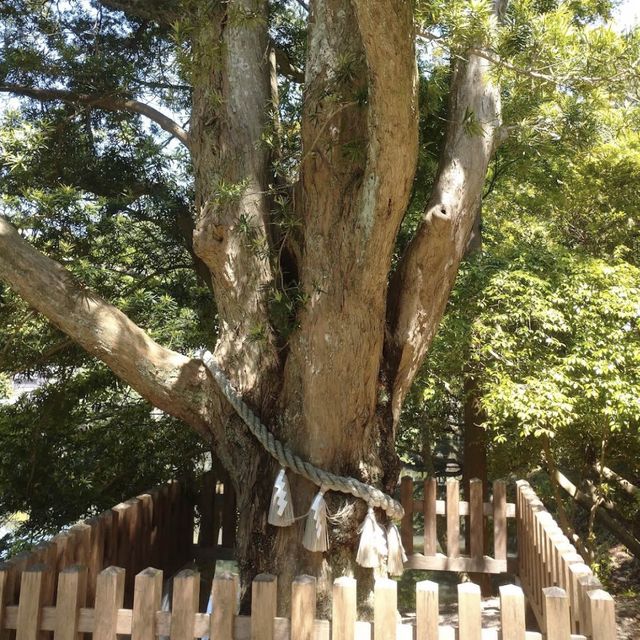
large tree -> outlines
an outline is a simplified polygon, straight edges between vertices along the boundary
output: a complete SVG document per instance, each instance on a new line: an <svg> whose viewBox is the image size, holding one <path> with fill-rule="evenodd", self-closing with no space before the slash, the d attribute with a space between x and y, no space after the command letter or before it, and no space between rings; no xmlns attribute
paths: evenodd
<svg viewBox="0 0 640 640"><path fill-rule="evenodd" d="M503 32L498 25L508 12L503 2L414 3L407 0L316 0L306 3L270 3L265 0L105 0L73 9L16 0L2 8L6 22L0 91L25 99L25 119L48 118L47 142L35 152L48 189L63 183L104 198L133 221L151 219L186 252L194 272L209 289L215 308L215 342L209 345L220 368L272 432L298 454L322 468L393 491L399 468L394 442L403 402L434 336L478 216L489 161L510 130L501 121L500 73L532 83L530 102L549 91L575 92L596 84L607 67L604 58L570 71L562 64L561 47L578 46L584 23L608 7L580 1L572 8L517 3ZM325 555L306 552L299 543L299 526L279 530L265 524L275 465L225 400L201 359L170 349L63 266L32 246L39 233L24 223L22 236L8 220L0 217L0 277L29 304L149 402L197 431L209 443L230 475L238 496L239 523L237 552L244 578L264 569L279 574L284 591L291 577L303 571L328 578L332 570L352 570L357 524L332 531L331 551ZM443 90L419 92L416 41L435 42L421 52L421 66L443 44L449 68L429 71ZM306 512L315 487L293 478L296 513ZM124 191L117 183L121 160L134 147L134 152ZM11 185L25 160L16 153L3 177ZM421 111L444 125L431 140L428 122L420 126ZM189 112L186 126L165 114L168 104L177 115ZM160 218L146 210L155 199L165 203ZM95 139L96 117L107 134ZM177 142L160 143L161 129ZM520 68L532 60L542 71ZM183 175L168 186L166 176ZM76 157L79 140L87 147Z"/></svg>

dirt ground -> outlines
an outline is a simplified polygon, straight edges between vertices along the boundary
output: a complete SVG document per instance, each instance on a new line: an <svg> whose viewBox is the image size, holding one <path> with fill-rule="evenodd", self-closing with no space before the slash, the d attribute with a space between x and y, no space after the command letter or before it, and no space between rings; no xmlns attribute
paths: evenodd
<svg viewBox="0 0 640 640"><path fill-rule="evenodd" d="M610 549L610 562L605 586L614 597L616 604L616 614L618 630L618 640L640 640L640 561L629 554L623 546L619 545Z"/></svg>

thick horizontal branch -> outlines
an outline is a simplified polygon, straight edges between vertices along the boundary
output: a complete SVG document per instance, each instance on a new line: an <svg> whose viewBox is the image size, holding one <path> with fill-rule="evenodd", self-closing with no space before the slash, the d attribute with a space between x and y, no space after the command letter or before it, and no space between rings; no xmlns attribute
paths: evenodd
<svg viewBox="0 0 640 640"><path fill-rule="evenodd" d="M109 95L101 95L83 94L62 90L37 88L19 85L0 85L0 93L9 93L29 97L41 101L59 101L112 111L121 111L143 115L154 122L181 142L190 149L190 138L188 132L169 117L149 105L136 100Z"/></svg>
<svg viewBox="0 0 640 640"><path fill-rule="evenodd" d="M120 378L155 406L172 415L182 419L204 436L210 439L217 420L232 411L200 360L192 359L161 346L119 310L77 282L63 266L39 252L21 237L16 229L0 216L0 277L28 303L88 352L101 360Z"/></svg>

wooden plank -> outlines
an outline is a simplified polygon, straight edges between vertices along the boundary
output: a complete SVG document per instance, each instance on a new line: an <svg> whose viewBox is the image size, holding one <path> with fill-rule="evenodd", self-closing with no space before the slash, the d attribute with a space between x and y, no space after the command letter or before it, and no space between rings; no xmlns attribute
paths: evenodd
<svg viewBox="0 0 640 640"><path fill-rule="evenodd" d="M442 516L446 515L446 500L436 500L436 515ZM516 517L516 504L508 502L506 505L506 516L508 519L512 519ZM470 511L468 501L460 500L459 503L459 508L460 516L464 516L469 515ZM413 504L413 512L424 512L424 501L421 499L414 499ZM493 516L493 502L485 502L483 505L483 516Z"/></svg>
<svg viewBox="0 0 640 640"><path fill-rule="evenodd" d="M583 563L574 563L569 566L570 582L569 598L570 602L570 613L572 625L572 629L574 633L583 633L585 625L584 619L587 613L582 610L581 601L582 595L579 589L578 579L593 574L589 566Z"/></svg>
<svg viewBox="0 0 640 640"><path fill-rule="evenodd" d="M196 571L190 569L181 571L174 577L173 587L171 623L170 640L193 640L194 636L194 631L195 615L198 610L199 600L200 578L200 574Z"/></svg>
<svg viewBox="0 0 640 640"><path fill-rule="evenodd" d="M96 587L95 626L93 633L93 640L116 640L117 630L118 610L123 607L124 597L125 569L117 567L108 567L99 573Z"/></svg>
<svg viewBox="0 0 640 640"><path fill-rule="evenodd" d="M460 534L459 497L459 484L458 479L448 478L446 485L446 498L447 504L446 508L447 536L447 547L446 551L449 558L457 558L460 554L459 540Z"/></svg>
<svg viewBox="0 0 640 640"><path fill-rule="evenodd" d="M425 580L421 581L416 584L416 634L418 640L438 640L439 604L439 588L437 583Z"/></svg>
<svg viewBox="0 0 640 640"><path fill-rule="evenodd" d="M356 580L347 576L339 578L334 581L333 588L332 619L332 640L355 640L356 604Z"/></svg>
<svg viewBox="0 0 640 640"><path fill-rule="evenodd" d="M81 640L81 635L79 631L79 623L80 609L86 605L87 581L88 569L83 566L76 565L65 569L58 575L58 587L55 616L54 640Z"/></svg>
<svg viewBox="0 0 640 640"><path fill-rule="evenodd" d="M291 627L291 640L312 640L316 610L316 580L313 576L303 575L295 578L292 584Z"/></svg>
<svg viewBox="0 0 640 640"><path fill-rule="evenodd" d="M155 640L155 614L161 607L163 580L163 571L153 568L147 568L135 576L131 631L131 640Z"/></svg>
<svg viewBox="0 0 640 640"><path fill-rule="evenodd" d="M615 607L613 598L605 591L599 589L591 591L586 594L588 605L589 626L590 626L593 640L615 640L616 635Z"/></svg>
<svg viewBox="0 0 640 640"><path fill-rule="evenodd" d="M462 571L480 573L489 573L494 574L507 572L509 568L509 564L508 560L497 560L488 556L480 558L473 558L466 556L460 556L452 558L439 553L432 556L425 556L417 553L409 556L404 568L431 571L452 571L457 572Z"/></svg>
<svg viewBox="0 0 640 640"><path fill-rule="evenodd" d="M211 616L209 637L218 640L232 640L233 636L234 622L236 610L236 584L233 576L229 573L224 573L214 578L212 585L212 603L213 607Z"/></svg>
<svg viewBox="0 0 640 640"><path fill-rule="evenodd" d="M569 599L564 590L558 587L548 587L543 589L543 600L546 640L570 640L571 628L569 610Z"/></svg>
<svg viewBox="0 0 640 640"><path fill-rule="evenodd" d="M500 600L500 612L501 618L502 640L525 640L526 627L525 626L525 603L524 594L521 588L512 584L504 585L499 588Z"/></svg>
<svg viewBox="0 0 640 640"><path fill-rule="evenodd" d="M459 639L460 640L481 640L481 594L479 585L469 582L458 584Z"/></svg>
<svg viewBox="0 0 640 640"><path fill-rule="evenodd" d="M424 496L423 505L424 527L424 556L435 555L437 551L437 529L436 506L436 496L437 486L435 478L429 478L424 481Z"/></svg>
<svg viewBox="0 0 640 640"><path fill-rule="evenodd" d="M47 569L42 565L35 565L25 569L22 573L21 579L20 596L18 608L16 640L38 640L43 601L44 591L46 587Z"/></svg>
<svg viewBox="0 0 640 640"><path fill-rule="evenodd" d="M580 606L582 614L581 623L581 633L587 636L591 635L592 631L590 622L588 592L603 589L600 581L593 575L586 575L578 578L578 584L580 596Z"/></svg>
<svg viewBox="0 0 640 640"><path fill-rule="evenodd" d="M273 575L264 573L255 577L252 584L251 636L251 640L274 640L274 621L277 611L277 577Z"/></svg>
<svg viewBox="0 0 640 640"><path fill-rule="evenodd" d="M494 557L498 560L506 560L507 556L507 513L506 490L506 483L501 480L496 480L493 484L493 518L494 540Z"/></svg>
<svg viewBox="0 0 640 640"><path fill-rule="evenodd" d="M396 640L397 628L397 583L393 580L385 578L380 578L375 581L374 592L374 634L375 640Z"/></svg>
<svg viewBox="0 0 640 640"><path fill-rule="evenodd" d="M401 521L400 530L402 543L407 554L413 553L413 480L410 476L404 476L401 478L400 493L400 500L404 510L404 514Z"/></svg>
<svg viewBox="0 0 640 640"><path fill-rule="evenodd" d="M7 640L9 633L5 630L6 616L6 606L11 602L10 597L12 590L12 579L11 568L9 564L5 563L0 566L0 640Z"/></svg>
<svg viewBox="0 0 640 640"><path fill-rule="evenodd" d="M469 500L470 504L469 527L470 525L469 540L470 544L469 555L474 558L482 558L484 554L484 528L483 505L483 489L482 482L479 478L474 478L469 481Z"/></svg>

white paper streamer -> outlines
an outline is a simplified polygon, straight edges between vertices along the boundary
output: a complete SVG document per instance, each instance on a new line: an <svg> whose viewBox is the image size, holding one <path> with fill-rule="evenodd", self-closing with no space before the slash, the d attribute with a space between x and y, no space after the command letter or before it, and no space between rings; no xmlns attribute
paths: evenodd
<svg viewBox="0 0 640 640"><path fill-rule="evenodd" d="M391 522L387 528L387 546L388 550L387 565L387 570L390 576L398 576L402 575L407 557L403 547L400 534L395 523Z"/></svg>
<svg viewBox="0 0 640 640"><path fill-rule="evenodd" d="M310 551L317 552L325 552L328 548L327 506L324 497L325 489L321 488L313 499L305 525L305 529L302 543L304 547Z"/></svg>
<svg viewBox="0 0 640 640"><path fill-rule="evenodd" d="M376 568L382 566L387 553L387 547L386 536L384 530L377 522L373 508L369 507L367 514L361 527L361 535L356 560L359 565L369 568Z"/></svg>
<svg viewBox="0 0 640 640"><path fill-rule="evenodd" d="M282 527L290 526L295 520L294 516L289 483L285 469L281 468L276 478L273 489L270 507L268 515L268 523L275 526Z"/></svg>

